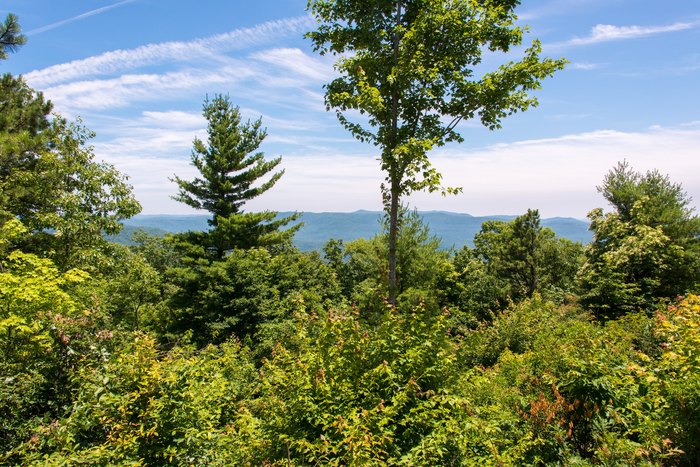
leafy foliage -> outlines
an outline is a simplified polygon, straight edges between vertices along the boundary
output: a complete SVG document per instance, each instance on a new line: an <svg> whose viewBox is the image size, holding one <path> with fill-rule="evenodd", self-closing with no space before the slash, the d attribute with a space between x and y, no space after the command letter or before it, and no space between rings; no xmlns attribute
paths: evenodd
<svg viewBox="0 0 700 467"><path fill-rule="evenodd" d="M700 460L700 300L697 295L689 295L678 303L656 314L656 326L658 339L662 341L663 352L658 365L658 375L661 386L661 391L667 401L669 410L663 420L664 429L675 446L682 450L687 465L697 464Z"/></svg>
<svg viewBox="0 0 700 467"><path fill-rule="evenodd" d="M251 402L250 411L259 421L257 436L263 441L251 463L281 463L288 459L296 463L320 463L333 465L411 464L426 454L421 441L444 447L450 443L447 435L453 428L451 410L465 403L449 390L455 375L450 370L454 363L454 345L445 334L445 316L429 315L419 308L412 313L398 314L388 308L379 326L364 326L356 312L347 309L312 315L301 315L297 325L297 333L302 339L299 352L278 346L271 360L265 362L262 368L261 397ZM437 461L448 459L452 453L445 449L444 455L432 458Z"/></svg>
<svg viewBox="0 0 700 467"><path fill-rule="evenodd" d="M525 214L509 222L499 221L488 221L483 224L480 232L474 237L474 249L465 247L454 257L454 265L457 275L452 294L453 303L463 309L471 311L482 319L487 318L490 312L501 310L511 303L516 303L537 293L558 302L564 302L574 291L574 279L582 260L583 249L580 244L556 237L551 229L541 227L538 210L529 210Z"/></svg>
<svg viewBox="0 0 700 467"><path fill-rule="evenodd" d="M0 221L11 216L20 219L27 228L22 248L44 256L51 256L56 264L63 269L85 264L88 257L104 243L103 234L116 234L121 228L120 220L136 215L141 209L124 177L111 165L94 161L93 149L86 144L94 134L78 123L72 124L58 116L48 119L52 104L45 101L41 93L36 93L20 78L4 75L0 81L0 161L2 165L0 172Z"/></svg>
<svg viewBox="0 0 700 467"><path fill-rule="evenodd" d="M10 74L3 74L0 78L0 215L3 219L19 212L23 207L33 204L33 195L30 182L39 154L51 138L51 125L48 116L52 108L51 103L44 100L42 93L33 91L21 77L14 77Z"/></svg>
<svg viewBox="0 0 700 467"><path fill-rule="evenodd" d="M51 260L17 250L0 257L0 377L3 383L0 393L0 417L2 421L0 428L0 457L27 438L32 427L40 421L59 416L71 403L71 376L79 359L90 354L89 347L95 336L106 322L106 317L98 310L91 308L82 288L90 278L84 271L73 269L62 273ZM24 229L17 220L9 220L0 230L4 245L13 238L23 234Z"/></svg>
<svg viewBox="0 0 700 467"><path fill-rule="evenodd" d="M448 252L441 249L439 239L431 234L429 229L418 213L404 208L402 212L398 236L398 246L397 265L401 280L397 282L398 300L415 304L421 300L426 304L446 304L443 295L439 289L438 285L448 271ZM383 303L389 286L387 258L387 239L389 227L385 219L382 233L370 239L360 239L349 242L346 246L342 242L331 240L324 248L326 259L335 272L345 296L350 302L358 305L366 315L383 308Z"/></svg>
<svg viewBox="0 0 700 467"><path fill-rule="evenodd" d="M523 29L515 25L515 8L519 2L489 2L429 0L330 1L309 0L309 9L319 22L318 30L307 33L317 51L340 56L335 66L341 75L326 86L326 107L334 109L341 124L360 141L373 143L381 148L380 162L386 177L382 190L389 221L388 247L389 301L394 303L398 292L396 259L400 198L416 190L439 191L454 193L459 189L441 187L441 175L431 165L427 155L432 148L453 141L463 141L456 125L462 120L478 117L488 129L500 128L502 118L538 104L528 93L539 88L541 81L563 67L565 60L540 59L540 43L536 40L525 50L523 60L508 62L496 70L475 78L474 69L485 51L506 53L523 42ZM366 116L366 124L354 122L349 117L354 110Z"/></svg>
<svg viewBox="0 0 700 467"><path fill-rule="evenodd" d="M635 340L641 336L628 331L632 329L647 332L653 325L652 319L642 315L629 316L627 323L615 323L605 326L590 321L583 315L534 300L516 307L496 319L492 325L481 328L465 337L466 365L478 363L489 365L490 382L497 385L493 392L503 391L504 395L496 398L504 411L512 403L530 433L520 440L527 440L525 458L517 463L587 463L607 465L661 464L670 459L677 459L681 452L668 437L669 433L661 424L668 414L655 358L637 348ZM650 347L656 354L660 344L656 342Z"/></svg>
<svg viewBox="0 0 700 467"><path fill-rule="evenodd" d="M192 232L160 238L137 232L131 248L107 243L101 235L119 231L119 221L140 209L124 177L111 166L94 161L87 130L49 113L52 105L20 79L5 75L0 84L0 463L11 465L611 465L700 465L700 297L689 294L700 286L700 225L682 188L657 172L635 173L624 162L610 172L599 189L616 210L609 214L597 209L590 214L595 238L580 269L581 245L557 239L532 209L512 222L486 222L470 250L445 252L418 215L398 206L398 197L416 189L438 189L440 178L425 157L430 147L461 139L453 127L460 119L478 116L487 127L497 127L504 116L536 103L527 93L563 64L541 58L535 42L521 61L474 79L469 72L485 49L505 52L521 42L523 31L513 25L515 1L310 1L310 9L323 22L311 36L320 52L352 52L338 63L342 76L327 87L327 103L351 132L382 147L390 208L385 232L375 238L326 244L325 259L293 249L288 241L294 230L279 230L293 218L277 218L274 213L245 214L242 203L270 188L282 176L280 171L257 187L253 185L280 164L256 152L265 135L258 122L241 124L239 112L221 95L204 105L210 128L208 146L196 139L192 161L204 177L188 183L179 179L181 201L213 213L211 232ZM1 53L22 42L14 16L0 26ZM373 131L347 121L347 110L365 111ZM580 307L573 280L576 269L582 294Z"/></svg>
<svg viewBox="0 0 700 467"><path fill-rule="evenodd" d="M640 309L652 310L659 300L672 298L679 294L697 289L700 282L700 218L693 214L689 199L681 187L656 171L643 175L634 171L625 163L621 163L607 175L603 185L599 189L614 208L613 212L604 214L602 209L593 210L589 215L594 238L586 253L587 261L579 273L583 302L602 317L609 318Z"/></svg>
<svg viewBox="0 0 700 467"><path fill-rule="evenodd" d="M197 353L190 349L176 349L161 357L152 338L137 334L113 354L105 355L101 363L86 366L80 374L80 389L70 415L61 422L42 426L28 446L29 460L39 465L62 465L68 463L158 465L220 465L219 443L231 432L237 402L249 395L255 370L244 352L234 341L217 348L209 347Z"/></svg>

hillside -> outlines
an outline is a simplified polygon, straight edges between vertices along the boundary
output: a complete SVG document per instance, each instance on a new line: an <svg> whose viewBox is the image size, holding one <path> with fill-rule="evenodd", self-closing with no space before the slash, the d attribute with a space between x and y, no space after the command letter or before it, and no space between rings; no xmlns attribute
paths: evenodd
<svg viewBox="0 0 700 467"><path fill-rule="evenodd" d="M378 233L381 229L381 212L359 210L351 213L335 212L316 213L306 212L301 215L304 224L295 237L295 245L303 251L319 250L330 238L341 239L345 242L359 238L368 238ZM443 248L460 248L465 245L472 245L473 237L479 230L483 222L490 220L513 220L516 216L497 215L476 217L468 214L439 211L429 211L421 213L425 222L430 228L433 234L441 238ZM112 240L126 244L135 230L142 229L153 235L160 235L191 230L208 230L207 215L138 215L124 222L124 230ZM555 217L542 220L542 225L555 231L557 236L584 243L590 242L592 236L588 229L588 223L579 219ZM279 216L288 216L290 212L282 212Z"/></svg>

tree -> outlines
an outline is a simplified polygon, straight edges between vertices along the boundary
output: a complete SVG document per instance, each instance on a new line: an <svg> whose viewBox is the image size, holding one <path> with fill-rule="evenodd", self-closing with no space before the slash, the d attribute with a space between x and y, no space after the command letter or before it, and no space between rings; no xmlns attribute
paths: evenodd
<svg viewBox="0 0 700 467"><path fill-rule="evenodd" d="M318 30L307 33L317 51L341 56L335 67L343 75L326 85L325 101L328 109L334 108L341 124L362 142L369 142L381 148L381 168L387 174L382 189L385 209L390 219L388 242L389 279L389 302L395 303L397 292L397 237L401 197L417 190L456 192L460 190L441 187L441 176L431 165L427 155L433 147L464 140L456 127L462 120L477 118L489 129L500 128L503 117L538 104L527 92L540 88L540 82L564 66L565 60L540 59L540 43L534 40L520 61L507 63L495 70L478 76L475 71L484 51L506 53L523 42L523 29L514 25L517 1L509 0L478 2L467 0L310 0L308 7L319 22ZM366 116L366 125L352 121L349 113L355 110Z"/></svg>
<svg viewBox="0 0 700 467"><path fill-rule="evenodd" d="M700 219L694 213L690 199L681 186L655 170L644 174L634 171L626 162L622 162L609 172L598 190L615 210L606 214L599 208L588 214L595 237L586 252L586 262L579 273L579 281L583 292L582 302L593 310L599 317L612 318L627 312L640 309L649 310L656 306L661 299L668 299L700 287Z"/></svg>
<svg viewBox="0 0 700 467"><path fill-rule="evenodd" d="M388 224L385 216L382 232L370 239L356 239L344 245L342 241L330 240L324 248L325 258L334 270L346 297L356 305L360 305L364 313L384 308L384 302L388 288L388 272L386 267ZM415 299L436 303L441 293L438 284L442 279L444 267L449 264L447 251L442 249L440 239L432 234L417 211L403 208L400 215L402 219L398 234L397 270L401 279L397 284L397 302L408 303Z"/></svg>
<svg viewBox="0 0 700 467"><path fill-rule="evenodd" d="M26 227L14 217L0 226L0 378L3 382L0 389L0 462L4 465L22 464L8 461L5 454L30 439L34 426L60 416L71 403L73 392L73 372L80 361L88 360L91 346L105 318L88 293L81 293L82 287L92 287L93 279L84 271L73 269L61 272L51 260L12 248L26 233Z"/></svg>
<svg viewBox="0 0 700 467"><path fill-rule="evenodd" d="M135 198L126 177L109 164L95 161L92 149L86 142L95 134L78 124L71 124L59 117L52 122L56 136L49 142L52 147L42 150L32 170L26 172L22 181L29 195L28 202L15 205L11 211L26 224L33 233L25 247L42 254L50 254L58 266L63 269L78 265L85 266L95 249L106 242L103 235L116 235L122 228L121 220L131 217L141 211L141 206Z"/></svg>
<svg viewBox="0 0 700 467"><path fill-rule="evenodd" d="M488 221L483 224L480 232L476 234L474 241L477 255L481 258L493 275L508 284L508 296L514 301L525 297L530 298L541 286L541 273L543 266L543 255L542 244L549 240L554 240L554 232L550 229L542 229L538 211L529 209L526 214L518 217L511 222L495 221Z"/></svg>
<svg viewBox="0 0 700 467"><path fill-rule="evenodd" d="M44 100L42 93L32 90L22 78L7 73L0 76L0 219L11 217L17 206L31 204L33 196L26 185L30 173L34 170L41 151L47 147L51 133L51 123L49 116L52 109L51 102Z"/></svg>
<svg viewBox="0 0 700 467"><path fill-rule="evenodd" d="M16 218L22 221L28 230L22 248L44 256L49 254L62 270L76 265L87 250L93 250L105 242L103 234L117 234L121 229L121 220L132 216L140 211L140 206L134 197L126 177L109 164L96 162L88 141L95 135L79 123L70 123L60 116L47 117L52 107L42 96L27 86L23 79L6 74L0 80L0 192L0 220Z"/></svg>
<svg viewBox="0 0 700 467"><path fill-rule="evenodd" d="M261 128L261 119L243 124L239 108L233 106L227 96L218 95L213 100L204 102L203 115L208 119L208 146L196 137L193 144L192 163L199 171L202 177L187 181L175 176L173 180L177 183L180 192L172 198L196 209L205 209L213 215L209 223L214 229L209 239L214 243L219 259L229 249L237 247L245 248L281 243L290 239L296 229L292 228L280 233L281 228L299 217L292 216L276 220L277 212L243 213L243 204L268 190L283 176L284 170L272 174L268 180L257 186L253 184L274 170L281 161L280 157L266 161L263 153L257 150L266 136L266 131Z"/></svg>
<svg viewBox="0 0 700 467"><path fill-rule="evenodd" d="M239 338L256 343L258 350L269 350L274 342L284 337L284 328L293 315L297 303L302 303L310 309L320 309L322 304L336 299L339 293L335 278L316 253L302 253L292 248L275 254L263 248L246 249L235 249L219 261L197 263L169 270L167 274L176 288L169 300L169 307L164 318L164 334L177 337L190 332L192 340L199 345L224 342L234 334Z"/></svg>
<svg viewBox="0 0 700 467"><path fill-rule="evenodd" d="M499 221L485 221L474 239L474 250L466 247L455 256L455 265L462 277L461 283L464 289L459 300L483 317L489 311L504 308L508 301L519 301L539 293L549 299L560 299L573 289L574 278L582 260L582 246L567 239L556 238L554 231L541 225L539 211L531 209L509 222Z"/></svg>
<svg viewBox="0 0 700 467"><path fill-rule="evenodd" d="M26 42L26 37L21 34L21 29L17 17L13 14L9 13L7 16L4 23L0 23L0 61L8 58L8 52L14 52Z"/></svg>
<svg viewBox="0 0 700 467"><path fill-rule="evenodd" d="M10 134L26 133L30 136L36 136L50 127L50 121L49 116L52 110L52 104L44 99L43 93L31 89L22 77L15 77L7 72L0 77L0 132Z"/></svg>

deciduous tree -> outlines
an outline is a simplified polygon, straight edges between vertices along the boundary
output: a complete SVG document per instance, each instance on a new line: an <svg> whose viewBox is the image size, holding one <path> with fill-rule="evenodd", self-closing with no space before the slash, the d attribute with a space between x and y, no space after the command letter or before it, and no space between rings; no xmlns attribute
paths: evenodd
<svg viewBox="0 0 700 467"><path fill-rule="evenodd" d="M690 198L682 187L657 171L650 171L645 174L634 171L626 162L622 162L609 172L598 189L614 208L612 212L604 213L602 209L594 209L588 216L595 236L586 253L586 261L579 274L583 295L581 300L601 317L610 318L633 310L653 308L659 300L697 289L700 284L700 219L694 213Z"/></svg>
<svg viewBox="0 0 700 467"><path fill-rule="evenodd" d="M428 152L434 147L463 139L457 125L463 120L477 118L489 129L499 128L504 117L537 104L537 100L527 93L540 87L541 81L563 67L565 60L541 59L539 41L533 41L519 61L507 62L494 71L485 72L479 66L485 52L508 52L522 44L524 29L516 25L515 8L519 2L512 0L485 1L461 0L309 0L308 8L319 22L318 29L307 34L317 51L341 56L335 66L341 75L326 86L326 107L334 109L342 125L361 141L372 143L381 149L381 166L386 175L382 190L385 208L390 218L388 242L389 280L389 301L395 303L397 292L397 235L401 197L417 190L455 192L459 190L441 187L441 176L428 160ZM357 111L366 117L365 121L353 121L350 116Z"/></svg>
<svg viewBox="0 0 700 467"><path fill-rule="evenodd" d="M4 74L0 81L0 219L19 218L29 230L23 247L43 256L50 255L62 270L74 266L83 252L104 243L103 234L117 234L122 227L120 221L139 212L140 208L125 177L109 164L97 162L88 143L94 134L79 123L71 123L57 115L50 118L51 105L41 94L28 87L22 78Z"/></svg>
<svg viewBox="0 0 700 467"><path fill-rule="evenodd" d="M549 299L561 299L574 288L574 278L582 260L582 246L567 239L557 238L554 231L541 225L540 216L538 210L529 210L525 213L509 222L495 220L485 222L474 238L474 250L466 247L456 255L455 262L464 289L458 302L463 303L462 308L470 308L483 318L487 310L493 311L505 307L509 301L517 302L538 293Z"/></svg>

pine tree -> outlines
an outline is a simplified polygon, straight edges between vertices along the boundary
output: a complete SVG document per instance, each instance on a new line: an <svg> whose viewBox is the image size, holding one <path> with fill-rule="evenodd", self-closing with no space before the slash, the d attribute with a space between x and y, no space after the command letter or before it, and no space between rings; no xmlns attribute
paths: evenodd
<svg viewBox="0 0 700 467"><path fill-rule="evenodd" d="M9 218L21 216L35 204L36 195L29 186L41 153L49 147L54 133L49 115L52 109L51 102L44 100L42 93L35 91L28 86L22 77L15 77L7 73L0 76L0 223Z"/></svg>
<svg viewBox="0 0 700 467"><path fill-rule="evenodd" d="M277 219L277 212L245 213L242 208L245 203L270 189L283 176L284 170L272 173L281 161L281 156L267 161L263 153L257 150L266 136L266 130L261 128L262 120L242 122L239 108L232 105L228 96L217 95L211 100L206 100L203 107L203 114L208 121L208 140L206 144L196 137L193 143L192 163L202 175L189 182L176 176L172 179L179 185L179 192L173 198L192 207L209 211L214 216L208 221L213 229L207 237L211 247L215 248L219 257L232 248L246 248L284 243L290 240L298 226L283 230L279 230L296 219L297 215ZM261 184L254 184L269 173L273 174Z"/></svg>
<svg viewBox="0 0 700 467"><path fill-rule="evenodd" d="M24 45L26 41L26 37L20 33L21 29L16 16L10 13L7 16L4 23L0 23L0 61L8 58L8 52L15 52L20 46Z"/></svg>

